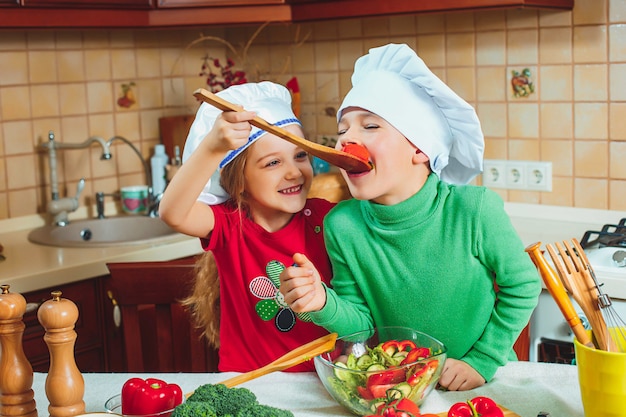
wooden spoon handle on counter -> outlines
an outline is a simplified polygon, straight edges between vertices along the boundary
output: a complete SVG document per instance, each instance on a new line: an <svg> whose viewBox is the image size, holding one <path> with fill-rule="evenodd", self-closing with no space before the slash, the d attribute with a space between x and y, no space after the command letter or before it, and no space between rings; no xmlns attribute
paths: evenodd
<svg viewBox="0 0 626 417"><path fill-rule="evenodd" d="M349 172L363 172L370 171L372 167L370 163L356 156L346 152L340 151L330 147L316 143L300 137L284 129L274 125L257 116L249 122L250 124L269 133L273 134L298 146L312 155L324 160ZM212 93L205 89L200 88L193 93L195 97L223 111L243 111L242 107L235 105Z"/></svg>
<svg viewBox="0 0 626 417"><path fill-rule="evenodd" d="M218 384L223 384L230 388L270 373L287 369L311 359L319 355L333 350L337 339L337 333L331 333L314 340L291 351L265 366L249 372L241 374L221 382ZM186 394L187 399L193 392Z"/></svg>
<svg viewBox="0 0 626 417"><path fill-rule="evenodd" d="M548 291L554 299L571 329L579 342L587 347L595 348L578 315L575 310L571 301L566 293L564 285L554 270L548 263L540 249L541 243L537 242L528 246L525 250L529 255L534 264L538 269Z"/></svg>

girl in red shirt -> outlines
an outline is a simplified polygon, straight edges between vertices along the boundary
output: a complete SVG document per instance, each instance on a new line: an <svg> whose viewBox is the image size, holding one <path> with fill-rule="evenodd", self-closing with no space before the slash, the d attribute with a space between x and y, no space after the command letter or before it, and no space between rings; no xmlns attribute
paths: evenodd
<svg viewBox="0 0 626 417"><path fill-rule="evenodd" d="M249 121L256 115L297 135L303 136L301 125L291 109L291 96L285 87L269 82L233 86L216 94L226 100L244 107L244 112L222 112L205 103L200 106L185 145L182 165L166 189L160 204L160 217L169 225L180 232L199 237L206 253L197 265L198 273L193 294L184 302L189 306L208 339L219 348L219 371L246 372L264 366L291 350L328 332L312 323L307 313L295 313L286 304L279 290L281 271L293 262L291 257L295 250L315 259L327 285L332 274L323 239L323 217L335 204L322 199L306 199L314 176L309 155L300 148L282 139L250 125ZM314 371L312 360L290 369L294 371Z"/></svg>

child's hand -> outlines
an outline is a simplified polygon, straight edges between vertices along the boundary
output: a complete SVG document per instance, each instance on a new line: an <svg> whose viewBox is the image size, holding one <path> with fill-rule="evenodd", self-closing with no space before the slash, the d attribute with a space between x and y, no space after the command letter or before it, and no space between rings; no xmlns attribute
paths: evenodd
<svg viewBox="0 0 626 417"><path fill-rule="evenodd" d="M240 112L224 112L217 118L213 127L204 139L211 151L225 152L239 148L247 143L251 130L251 126L249 122L256 116L255 112L244 111Z"/></svg>
<svg viewBox="0 0 626 417"><path fill-rule="evenodd" d="M441 376L438 384L450 391L463 391L472 389L484 385L486 381L475 369L465 362L449 358L445 362Z"/></svg>
<svg viewBox="0 0 626 417"><path fill-rule="evenodd" d="M280 291L284 297L285 301L295 313L304 312L318 311L325 305L326 299L326 292L319 273L311 261L303 254L296 253L292 258L297 266L292 266L285 269L280 275Z"/></svg>

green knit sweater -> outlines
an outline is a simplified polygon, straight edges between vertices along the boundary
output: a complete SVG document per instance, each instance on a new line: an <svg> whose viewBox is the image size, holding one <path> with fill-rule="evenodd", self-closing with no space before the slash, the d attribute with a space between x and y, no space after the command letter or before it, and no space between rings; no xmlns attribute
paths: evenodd
<svg viewBox="0 0 626 417"><path fill-rule="evenodd" d="M516 358L512 346L528 322L541 290L540 277L503 207L503 202L497 194L484 187L451 185L441 181L432 173L422 189L409 199L392 206L379 205L370 201L350 200L339 203L325 218L326 245L333 265L332 289L327 289L327 302L323 309L312 314L313 321L331 331L344 335L378 326L409 326L433 336L446 344L449 357L466 361L488 381L492 378L498 367ZM494 281L499 289L496 295Z"/></svg>

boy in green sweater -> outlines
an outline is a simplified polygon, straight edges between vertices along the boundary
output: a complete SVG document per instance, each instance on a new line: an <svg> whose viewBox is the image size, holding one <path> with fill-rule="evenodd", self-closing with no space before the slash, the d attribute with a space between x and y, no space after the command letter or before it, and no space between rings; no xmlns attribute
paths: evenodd
<svg viewBox="0 0 626 417"><path fill-rule="evenodd" d="M333 267L332 289L324 286L314 265L302 254L294 254L295 267L287 268L281 275L280 290L291 309L297 312L310 312L314 322L339 335L390 325L413 327L440 340L448 347L448 355L439 384L450 390L468 390L481 385L492 378L498 367L516 358L512 345L528 322L541 290L540 277L510 221L500 196L485 187L467 185L482 169L484 141L478 118L473 108L436 77L409 46L390 44L371 50L357 61L352 78L353 89L346 96L338 112L338 149L351 142L367 147L374 167L372 171L356 174L343 172L354 199L339 203L325 218L326 245Z"/></svg>

